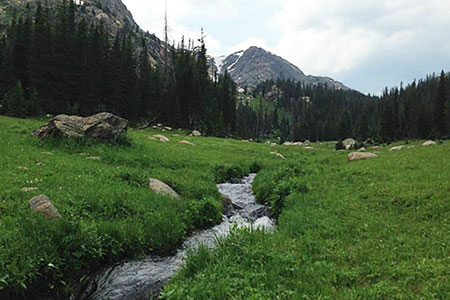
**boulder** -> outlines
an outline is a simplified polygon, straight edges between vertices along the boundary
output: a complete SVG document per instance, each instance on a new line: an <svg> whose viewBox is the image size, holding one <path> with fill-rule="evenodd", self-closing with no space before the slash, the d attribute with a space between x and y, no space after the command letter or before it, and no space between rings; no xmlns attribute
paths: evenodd
<svg viewBox="0 0 450 300"><path fill-rule="evenodd" d="M38 188L36 187L25 187L21 189L21 192L30 192L38 190Z"/></svg>
<svg viewBox="0 0 450 300"><path fill-rule="evenodd" d="M432 146L437 144L433 141L429 140L429 141L424 142L423 145L424 146Z"/></svg>
<svg viewBox="0 0 450 300"><path fill-rule="evenodd" d="M362 148L358 149L358 152L362 152L368 150L364 147L360 147Z"/></svg>
<svg viewBox="0 0 450 300"><path fill-rule="evenodd" d="M128 127L128 121L113 114L104 112L87 117L73 116L63 115L65 114L58 115L51 119L48 124L37 129L31 133L32 136L36 136L41 139L49 137L64 137L87 138L96 139L103 142L116 142L118 139L121 133L126 131Z"/></svg>
<svg viewBox="0 0 450 300"><path fill-rule="evenodd" d="M352 152L348 154L348 161L354 161L373 158L379 157L376 154L368 152Z"/></svg>
<svg viewBox="0 0 450 300"><path fill-rule="evenodd" d="M309 150L314 150L314 147L308 146L306 147L304 147L304 149Z"/></svg>
<svg viewBox="0 0 450 300"><path fill-rule="evenodd" d="M365 140L363 144L364 144L364 147L368 148L370 146L375 144L374 140L370 138L369 138Z"/></svg>
<svg viewBox="0 0 450 300"><path fill-rule="evenodd" d="M282 144L285 146L303 146L304 144L304 143L300 142L286 142ZM305 144L306 145L306 142Z"/></svg>
<svg viewBox="0 0 450 300"><path fill-rule="evenodd" d="M406 146L394 146L396 147L392 147L388 150L391 151L397 151L401 150Z"/></svg>
<svg viewBox="0 0 450 300"><path fill-rule="evenodd" d="M163 135L153 135L154 138L158 139L162 142L165 143L170 141L168 138Z"/></svg>
<svg viewBox="0 0 450 300"><path fill-rule="evenodd" d="M307 140L306 140L302 143L307 146L313 143L310 142L312 141Z"/></svg>
<svg viewBox="0 0 450 300"><path fill-rule="evenodd" d="M167 126L163 128L168 131L172 131L174 129L172 128Z"/></svg>
<svg viewBox="0 0 450 300"><path fill-rule="evenodd" d="M180 197L170 186L163 182L157 179L151 178L149 180L149 186L155 193L159 194L163 194L171 197L177 199L181 198Z"/></svg>
<svg viewBox="0 0 450 300"><path fill-rule="evenodd" d="M356 145L356 140L355 140L352 138L349 138L345 139L342 143L346 150L348 150L352 148Z"/></svg>
<svg viewBox="0 0 450 300"><path fill-rule="evenodd" d="M285 157L281 154L277 152L272 151L272 152L269 153L272 155L274 155L280 158L285 159Z"/></svg>
<svg viewBox="0 0 450 300"><path fill-rule="evenodd" d="M51 202L49 198L45 195L40 195L35 197L34 197L29 200L29 203L33 211L41 214L51 219L57 219L61 218L61 216L58 211L55 207Z"/></svg>
<svg viewBox="0 0 450 300"><path fill-rule="evenodd" d="M232 211L234 208L232 201L227 195L221 194L222 204L222 212L225 216L229 217L232 215Z"/></svg>
<svg viewBox="0 0 450 300"><path fill-rule="evenodd" d="M270 218L272 216L271 212L269 208L265 206L262 206L256 209L251 211L249 214L250 217L255 220L266 216Z"/></svg>
<svg viewBox="0 0 450 300"><path fill-rule="evenodd" d="M96 156L92 156L90 157L86 157L87 160L97 161L101 161L101 157Z"/></svg>
<svg viewBox="0 0 450 300"><path fill-rule="evenodd" d="M188 141L182 140L184 141L180 141L177 143L185 145L195 146L195 144Z"/></svg>
<svg viewBox="0 0 450 300"><path fill-rule="evenodd" d="M193 136L197 137L202 136L201 132L200 132L196 130L194 130L191 134L191 136Z"/></svg>

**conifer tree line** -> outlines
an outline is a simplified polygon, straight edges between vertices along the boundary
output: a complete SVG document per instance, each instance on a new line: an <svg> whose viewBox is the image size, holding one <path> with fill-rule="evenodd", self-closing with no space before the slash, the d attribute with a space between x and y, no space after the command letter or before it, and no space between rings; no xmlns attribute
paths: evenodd
<svg viewBox="0 0 450 300"><path fill-rule="evenodd" d="M307 85L289 80L268 81L261 84L248 95L237 95L235 84L227 73L222 76L209 74L204 39L200 40L197 46L191 41L166 48L164 53L168 58L165 63L155 66L150 64L146 42L133 39L133 33L124 29L112 37L103 24L88 24L85 20L76 17L78 6L71 0L61 0L56 8L38 2L35 9L27 8L24 14L14 17L0 41L0 113L18 117L59 113L87 115L102 111L109 111L137 123L150 120L176 127L198 129L208 134L222 136L226 134L249 138L266 137L279 137L283 140L336 140L352 137L362 140L369 138L385 141L422 138L441 138L450 136L450 79L448 74L434 75L404 87L385 89L381 97L367 96L352 90L337 90L324 85Z"/></svg>
<svg viewBox="0 0 450 300"><path fill-rule="evenodd" d="M238 124L243 128L247 129L247 134L252 137L276 135L285 140L293 140L297 141L306 140L316 141L337 140L352 137L362 140L370 138L385 142L404 139L450 138L450 76L443 71L439 77L433 75L405 87L385 89L382 97L367 96L352 90L338 90L322 85L311 86L289 80L268 81L259 85L253 92L253 97L259 97L256 109L252 109L246 105L241 105L238 109ZM274 106L264 105L263 97L276 105Z"/></svg>
<svg viewBox="0 0 450 300"><path fill-rule="evenodd" d="M28 6L25 14L15 16L0 42L0 113L20 117L42 114L57 114L61 113L87 115L102 111L109 111L135 122L152 120L178 127L199 129L206 133L219 135L235 130L236 99L234 83L228 75L211 77L208 71L205 45L202 38L198 47L192 41L185 45L183 41L178 47L167 47L168 62L162 66L151 66L145 41L134 41L132 34L124 29L112 38L103 24L89 24L84 20L76 17L76 10L80 8L71 0L62 0L57 7L49 7L39 1L34 10ZM136 43L142 43L141 51L137 51Z"/></svg>

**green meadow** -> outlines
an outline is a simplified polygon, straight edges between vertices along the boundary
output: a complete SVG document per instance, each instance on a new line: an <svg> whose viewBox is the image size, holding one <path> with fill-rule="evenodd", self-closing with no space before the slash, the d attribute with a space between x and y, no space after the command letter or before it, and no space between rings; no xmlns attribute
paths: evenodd
<svg viewBox="0 0 450 300"><path fill-rule="evenodd" d="M315 143L313 151L295 146L272 146L260 143L207 137L187 137L188 131L152 129L133 131L118 145L100 144L91 141L63 140L40 141L28 134L47 120L0 117L0 298L14 299L34 295L51 295L55 298L67 298L87 274L126 258L135 258L150 254L168 254L178 247L187 236L195 230L212 226L221 221L221 198L215 184L258 171L253 187L259 201L267 203L278 220L277 231L273 234L256 231L235 231L214 250L201 249L190 255L186 265L163 291L162 296L167 299L222 299L427 298L446 299L450 294L450 145L449 141L430 147L421 147L422 141L410 142L404 150L390 152L387 147L377 150L379 158L347 163L347 152L335 152L333 143ZM31 197L41 194L47 195L63 217L59 220L50 220L33 212L28 202ZM157 178L167 183L179 193L182 198L177 200L152 192L148 186L148 178ZM155 134L164 134L171 142L165 143L149 138ZM188 140L196 146L178 144L180 140ZM283 154L286 160L273 155L273 150Z"/></svg>

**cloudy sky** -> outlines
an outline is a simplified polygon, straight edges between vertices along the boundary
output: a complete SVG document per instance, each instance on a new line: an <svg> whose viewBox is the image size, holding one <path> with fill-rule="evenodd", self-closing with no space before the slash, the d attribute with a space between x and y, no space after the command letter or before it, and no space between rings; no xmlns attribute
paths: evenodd
<svg viewBox="0 0 450 300"><path fill-rule="evenodd" d="M178 41L182 35L197 39L203 26L209 55L229 54L253 45L262 47L289 60L307 74L329 76L344 83L348 86L366 93L380 94L385 86L393 86L423 78L428 74L442 70L450 71L450 0L167 0L170 38ZM163 37L165 0L122 0L134 16L136 21L143 29Z"/></svg>

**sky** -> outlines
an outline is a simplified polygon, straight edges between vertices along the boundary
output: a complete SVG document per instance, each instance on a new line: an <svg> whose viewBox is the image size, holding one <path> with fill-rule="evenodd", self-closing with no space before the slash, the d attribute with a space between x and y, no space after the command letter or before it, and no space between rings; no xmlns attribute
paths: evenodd
<svg viewBox="0 0 450 300"><path fill-rule="evenodd" d="M214 56L229 54L253 46L259 46L290 61L308 75L327 76L342 82L349 87L363 92L377 95L381 94L384 88L398 86L402 81L405 85L433 73L438 73L442 70L450 71L450 0L167 0L169 35L171 40L179 41L183 37L198 40L202 27L205 34L208 53ZM164 22L165 0L122 0L131 12L140 27L162 38L164 34Z"/></svg>

